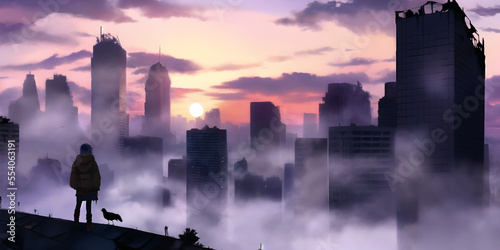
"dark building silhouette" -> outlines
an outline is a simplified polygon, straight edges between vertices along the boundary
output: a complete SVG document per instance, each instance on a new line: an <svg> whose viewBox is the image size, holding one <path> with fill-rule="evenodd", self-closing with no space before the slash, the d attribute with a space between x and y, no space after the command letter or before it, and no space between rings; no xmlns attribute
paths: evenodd
<svg viewBox="0 0 500 250"><path fill-rule="evenodd" d="M263 190L262 191L262 195L263 197L273 201L281 201L282 199L282 182L280 178L276 176L272 176L265 179L263 184L264 184Z"/></svg>
<svg viewBox="0 0 500 250"><path fill-rule="evenodd" d="M142 193L142 197L137 197L137 199L143 199L154 203L160 207L163 203L162 189L163 183L163 138L142 136L136 136L132 137L125 137L122 159L122 163L119 169L115 169L118 179L132 183L137 182L137 175L148 175L150 180L147 186L141 187L146 191Z"/></svg>
<svg viewBox="0 0 500 250"><path fill-rule="evenodd" d="M113 151L118 150L122 152L124 138L128 136L129 130L129 117L126 111L126 52L122 47L118 39L108 34L101 34L93 48L93 56L91 60L91 132L102 135L101 140L93 143L98 147Z"/></svg>
<svg viewBox="0 0 500 250"><path fill-rule="evenodd" d="M323 98L323 103L319 103L319 128L318 135L321 137L328 137L328 128L332 126L347 126L351 124L355 124L360 126L371 125L371 121L370 94L362 89L362 85L358 81L357 85L346 83L332 83L328 85L328 91Z"/></svg>
<svg viewBox="0 0 500 250"><path fill-rule="evenodd" d="M44 158L39 158L36 165L31 169L30 174L31 185L35 185L39 187L45 187L50 184L62 184L69 180L64 180L62 173L62 166L59 160L50 158L47 156Z"/></svg>
<svg viewBox="0 0 500 250"><path fill-rule="evenodd" d="M211 128L206 126L201 129L192 129L187 131L186 136L186 162L187 212L187 225L191 227L202 224L207 225L215 225L219 223L227 207L228 191L228 178L227 139L226 130L219 129L215 127Z"/></svg>
<svg viewBox="0 0 500 250"><path fill-rule="evenodd" d="M314 138L318 136L317 133L318 127L317 118L317 114L311 113L304 113L303 118L303 137L306 138Z"/></svg>
<svg viewBox="0 0 500 250"><path fill-rule="evenodd" d="M186 193L186 158L184 157L181 159L173 159L169 160L168 165L168 177L165 181L165 187L166 189L164 193L163 204L165 206L172 205L178 201L184 203L185 203Z"/></svg>
<svg viewBox="0 0 500 250"><path fill-rule="evenodd" d="M186 180L186 158L181 158L183 159L173 159L169 160L168 165L168 177L169 181L177 181L185 184Z"/></svg>
<svg viewBox="0 0 500 250"><path fill-rule="evenodd" d="M410 150L397 152L402 158L397 162L398 166L409 165L414 168L422 169L423 175L413 175L397 182L398 204L398 232L400 239L399 249L411 249L407 232L412 231L418 221L419 214L442 204L453 202L461 206L484 204L485 195L484 140L484 87L485 67L484 42L480 38L470 20L456 1L449 1L443 4L429 1L418 9L396 12L397 40L396 62L397 102L397 122L398 134L406 140L405 144L419 142ZM419 158L412 156L417 151ZM400 177L396 170L395 177Z"/></svg>
<svg viewBox="0 0 500 250"><path fill-rule="evenodd" d="M293 215L294 213L294 180L295 178L294 173L294 169L295 167L293 163L286 163L284 166L283 192L284 208L287 215Z"/></svg>
<svg viewBox="0 0 500 250"><path fill-rule="evenodd" d="M242 176L235 177L235 202L243 202L250 201L254 199L262 197L265 184L264 183L264 178L263 176L250 173L247 173Z"/></svg>
<svg viewBox="0 0 500 250"><path fill-rule="evenodd" d="M282 123L279 107L275 106L272 102L251 102L250 107L250 127L251 147L257 155L252 162L252 167L257 169L261 172L270 171L268 170L275 166L281 166L281 161L284 161L284 149L286 142L286 125Z"/></svg>
<svg viewBox="0 0 500 250"><path fill-rule="evenodd" d="M244 175L248 173L248 164L246 159L244 157L242 160L238 161L234 164L233 174L236 179L237 179L244 176Z"/></svg>
<svg viewBox="0 0 500 250"><path fill-rule="evenodd" d="M309 212L328 211L328 179L329 175L328 166L327 138L297 138L295 141L295 164L293 173L294 177L294 195L295 213L304 214Z"/></svg>
<svg viewBox="0 0 500 250"><path fill-rule="evenodd" d="M170 128L171 122L171 106L170 95L171 81L167 69L159 62L151 66L145 86L145 113L142 131L143 135L160 137L166 140L172 137Z"/></svg>
<svg viewBox="0 0 500 250"><path fill-rule="evenodd" d="M385 95L379 100L378 105L379 106L378 113L378 126L383 127L393 127L393 128L397 127L397 99L396 82L386 82L385 85Z"/></svg>
<svg viewBox="0 0 500 250"><path fill-rule="evenodd" d="M38 117L40 113L40 106L36 84L34 75L30 73L31 74L27 74L23 84L23 95L18 99L12 102L9 106L9 116L12 121L18 123L22 126L28 125L24 123L29 123L31 119Z"/></svg>
<svg viewBox="0 0 500 250"><path fill-rule="evenodd" d="M9 157L8 152L14 152L16 157L15 166L17 167L19 163L18 159L20 158L19 152L20 138L19 136L20 132L19 128L19 124L13 122L9 119L0 115L0 163L3 167L1 172L0 170L0 177L2 181L0 185L0 196L4 198L7 196L8 178ZM14 147L12 147L12 143L9 148L9 140L13 140Z"/></svg>
<svg viewBox="0 0 500 250"><path fill-rule="evenodd" d="M209 111L205 112L205 118L204 120L205 124L211 127L215 126L217 127L221 127L221 117L220 110L218 109L212 109Z"/></svg>
<svg viewBox="0 0 500 250"><path fill-rule="evenodd" d="M79 128L78 119L78 108L74 106L73 100L67 81L66 76L60 75L55 74L53 79L46 79L46 91L45 112L45 116L49 118L51 123L55 128L66 127L74 131Z"/></svg>
<svg viewBox="0 0 500 250"><path fill-rule="evenodd" d="M329 158L331 174L329 182L329 202L331 211L348 211L355 207L365 207L366 216L370 219L380 219L376 216L388 217L393 215L395 209L392 188L386 178L386 174L394 172L394 129L386 127L366 126L353 126L330 127L329 132Z"/></svg>

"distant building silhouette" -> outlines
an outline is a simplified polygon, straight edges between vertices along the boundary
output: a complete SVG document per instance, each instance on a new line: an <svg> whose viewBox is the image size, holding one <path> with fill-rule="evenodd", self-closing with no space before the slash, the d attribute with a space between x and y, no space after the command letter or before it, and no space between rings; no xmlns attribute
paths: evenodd
<svg viewBox="0 0 500 250"><path fill-rule="evenodd" d="M205 124L211 127L215 126L220 128L221 126L221 117L220 110L218 109L211 109L210 111L206 112L205 113L205 118L204 120Z"/></svg>
<svg viewBox="0 0 500 250"><path fill-rule="evenodd" d="M169 181L177 181L182 183L185 184L186 180L186 158L181 158L183 159L170 159L168 163L168 177Z"/></svg>
<svg viewBox="0 0 500 250"><path fill-rule="evenodd" d="M79 128L78 119L78 108L74 105L73 100L67 81L66 76L54 74L53 79L46 79L46 92L45 111L45 115L50 121L51 125L56 128L65 127L74 131Z"/></svg>
<svg viewBox="0 0 500 250"><path fill-rule="evenodd" d="M262 197L265 184L264 183L264 176L258 175L251 173L246 173L242 176L235 177L235 192L234 190L235 196L235 202L238 203L249 201Z"/></svg>
<svg viewBox="0 0 500 250"><path fill-rule="evenodd" d="M417 10L396 11L397 43L396 59L397 105L397 122L398 134L406 140L403 144L413 143L413 149L407 150L396 145L399 150L396 154L402 157L397 164L403 168L407 168L409 158L418 152L419 159L410 161L410 167L422 169L423 175L411 175L402 182L397 182L398 204L398 223L400 236L405 234L403 229L414 226L418 221L420 213L450 202L456 202L465 206L484 205L485 194L484 141L484 124L485 64L484 45L471 22L457 2L452 0L442 4L429 1ZM413 249L404 237L399 239L401 249Z"/></svg>
<svg viewBox="0 0 500 250"><path fill-rule="evenodd" d="M327 138L297 138L295 141L295 164L293 172L294 178L294 197L295 211L302 215L308 212L328 211L328 179L329 175L328 166L328 161Z"/></svg>
<svg viewBox="0 0 500 250"><path fill-rule="evenodd" d="M393 193L389 183L386 179L386 174L394 172L394 129L386 127L366 126L353 126L329 127L329 158L331 173L329 185L330 193L329 195L330 211L345 211L349 212L353 207L366 207L365 216L370 219L381 219L376 216L388 217L386 216L392 216L395 210Z"/></svg>
<svg viewBox="0 0 500 250"><path fill-rule="evenodd" d="M282 198L282 181L279 177L275 176L267 177L264 181L264 187L262 191L262 196L273 201L277 201L281 202Z"/></svg>
<svg viewBox="0 0 500 250"><path fill-rule="evenodd" d="M228 192L228 168L227 137L226 130L206 126L201 129L192 129L187 131L186 136L186 151L187 155L186 159L187 195L187 224L189 227L202 224L207 225L215 225L219 223L227 206Z"/></svg>
<svg viewBox="0 0 500 250"><path fill-rule="evenodd" d="M244 157L243 159L238 161L234 164L233 175L236 179L237 179L244 176L244 175L248 173L248 164L246 159Z"/></svg>
<svg viewBox="0 0 500 250"><path fill-rule="evenodd" d="M393 128L397 127L397 99L396 82L386 82L385 85L385 95L379 100L378 105L379 106L378 113L378 126L383 127L393 127Z"/></svg>
<svg viewBox="0 0 500 250"><path fill-rule="evenodd" d="M23 84L23 95L18 99L12 102L9 106L9 116L12 121L18 123L22 126L27 125L25 122L28 123L32 119L37 117L40 113L40 106L36 84L34 75L30 73L31 74L27 74Z"/></svg>
<svg viewBox="0 0 500 250"><path fill-rule="evenodd" d="M293 163L286 163L284 166L283 192L284 207L286 214L294 215L294 190L295 192L294 183L294 169L295 167Z"/></svg>
<svg viewBox="0 0 500 250"><path fill-rule="evenodd" d="M0 191L0 196L7 200L6 198L8 183L8 174L9 158L8 152L10 151L15 153L16 162L15 166L17 167L19 163L19 158L21 157L19 154L20 139L19 134L20 136L19 124L13 122L9 119L0 115L0 162L1 166L4 166L2 171L0 171L0 177L3 181L1 182ZM10 147L11 149L9 151L9 140L14 140L14 147Z"/></svg>
<svg viewBox="0 0 500 250"><path fill-rule="evenodd" d="M318 127L317 118L317 114L311 113L304 113L303 118L303 137L306 138L314 138L318 136L317 133Z"/></svg>
<svg viewBox="0 0 500 250"><path fill-rule="evenodd" d="M99 132L103 137L101 143L95 143L99 147L103 147L107 150L119 150L121 153L123 149L123 141L129 132L129 117L126 111L126 52L122 47L118 39L108 34L101 34L93 48L93 56L91 60L91 126L92 132Z"/></svg>
<svg viewBox="0 0 500 250"><path fill-rule="evenodd" d="M358 82L357 85L346 83L332 83L328 85L328 91L323 98L323 103L319 103L319 128L318 135L321 137L328 137L328 128L332 126L347 126L351 124L354 124L362 126L367 125L371 125L371 121L370 94L362 89L362 85Z"/></svg>
<svg viewBox="0 0 500 250"><path fill-rule="evenodd" d="M47 155L46 157L38 159L37 164L31 169L30 174L30 184L34 184L31 182L35 181L34 185L39 185L45 187L49 184L61 184L66 183L62 175L62 166L59 160L50 158Z"/></svg>
<svg viewBox="0 0 500 250"><path fill-rule="evenodd" d="M143 175L150 176L150 180L149 185L142 187L146 190L154 190L152 191L144 192L143 197L140 197L150 201L152 201L159 206L163 204L162 192L161 187L163 183L163 138L143 136L135 136L133 137L125 137L124 139L123 156L122 154L123 161L122 165L116 172L119 179L127 181L127 180L134 181L136 180L137 175Z"/></svg>
<svg viewBox="0 0 500 250"><path fill-rule="evenodd" d="M167 69L159 62L151 66L145 86L145 114L142 131L143 135L160 137L164 139L164 143L168 140L173 140L171 133L171 106L170 95L171 81Z"/></svg>
<svg viewBox="0 0 500 250"><path fill-rule="evenodd" d="M275 166L281 166L281 161L284 161L284 149L286 142L286 125L282 123L279 107L275 106L272 102L251 102L250 107L250 126L251 148L255 151L256 155L255 160L252 161L252 167L257 169L261 172Z"/></svg>

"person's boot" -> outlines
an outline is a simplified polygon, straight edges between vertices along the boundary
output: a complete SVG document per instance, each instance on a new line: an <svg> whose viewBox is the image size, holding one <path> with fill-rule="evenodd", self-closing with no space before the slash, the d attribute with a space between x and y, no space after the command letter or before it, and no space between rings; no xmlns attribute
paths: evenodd
<svg viewBox="0 0 500 250"><path fill-rule="evenodd" d="M74 217L74 227L78 227L79 225L79 221L80 211L77 211L75 208Z"/></svg>
<svg viewBox="0 0 500 250"><path fill-rule="evenodd" d="M92 216L91 214L87 214L87 231L91 231L94 227L93 223L92 222Z"/></svg>

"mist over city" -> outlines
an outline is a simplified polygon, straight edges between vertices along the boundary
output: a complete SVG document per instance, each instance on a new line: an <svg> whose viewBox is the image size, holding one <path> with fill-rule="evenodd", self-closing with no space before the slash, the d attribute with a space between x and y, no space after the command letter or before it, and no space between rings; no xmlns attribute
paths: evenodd
<svg viewBox="0 0 500 250"><path fill-rule="evenodd" d="M500 38L499 5L494 1L351 0L347 1L200 1L194 0L104 1L47 0L49 1L0 1L0 230L0 244L7 249L281 249L347 250L366 249L403 250L426 249L497 249L500 242L500 185L499 150L500 52L495 45ZM91 188L84 186L90 178Z"/></svg>

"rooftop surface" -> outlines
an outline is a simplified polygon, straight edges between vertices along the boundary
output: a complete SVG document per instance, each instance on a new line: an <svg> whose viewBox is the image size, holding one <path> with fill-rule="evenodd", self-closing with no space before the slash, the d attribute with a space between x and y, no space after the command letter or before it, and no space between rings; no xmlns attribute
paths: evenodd
<svg viewBox="0 0 500 250"><path fill-rule="evenodd" d="M15 244L7 239L12 236L8 233L9 229L10 217L8 210L0 209L0 249L80 249L84 250L91 249L154 249L177 250L188 250L207 249L205 248L191 246L178 239L133 229L111 225L94 223L94 228L91 232L86 231L85 223L80 223L78 227L74 226L72 221L58 218L37 215L16 211L15 216Z"/></svg>

